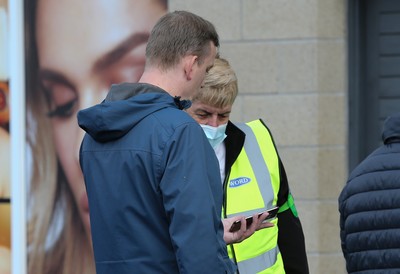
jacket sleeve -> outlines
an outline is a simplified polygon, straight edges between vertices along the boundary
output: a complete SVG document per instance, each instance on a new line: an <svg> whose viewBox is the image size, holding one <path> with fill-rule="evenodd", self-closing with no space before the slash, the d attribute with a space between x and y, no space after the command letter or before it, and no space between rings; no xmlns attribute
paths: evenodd
<svg viewBox="0 0 400 274"><path fill-rule="evenodd" d="M235 266L230 262L223 237L223 226L221 220L222 194L222 186L219 174L218 162L214 153L199 125L195 121L183 125L174 133L168 145L168 152L163 157L165 166L160 185L165 211L170 224L169 231L179 267L181 273L199 274L209 273L210 269L215 273L234 273Z"/></svg>
<svg viewBox="0 0 400 274"><path fill-rule="evenodd" d="M293 208L288 207L285 211L278 213L278 244L282 257L286 273L295 274L304 274L309 272L306 250L305 245L305 240L300 220L297 215L294 205ZM281 206L288 201L290 193L288 182L284 166L279 158L280 172L281 177L280 188L278 195L278 205Z"/></svg>
<svg viewBox="0 0 400 274"><path fill-rule="evenodd" d="M344 257L347 259L347 254L346 239L347 235L345 227L345 220L346 216L345 215L347 192L347 187L348 181L345 186L342 190L339 196L338 201L338 208L340 216L339 223L340 228L340 232L341 246Z"/></svg>

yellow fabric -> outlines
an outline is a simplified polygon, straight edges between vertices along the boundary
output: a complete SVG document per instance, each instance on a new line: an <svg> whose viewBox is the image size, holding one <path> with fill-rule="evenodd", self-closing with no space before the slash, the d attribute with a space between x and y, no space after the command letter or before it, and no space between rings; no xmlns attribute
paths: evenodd
<svg viewBox="0 0 400 274"><path fill-rule="evenodd" d="M248 159L247 154L243 148L234 164L233 164L228 182L228 185L231 179L240 178L244 174L251 180L249 183L242 185L238 187L231 187L227 186L228 191L227 196L230 201L240 201L238 202L232 202L228 204L230 205L226 210L226 214L228 215L260 208L261 209L265 207L260 191L257 184L251 182L256 182L255 176L249 161L239 159Z"/></svg>
<svg viewBox="0 0 400 274"><path fill-rule="evenodd" d="M276 264L271 267L260 272L257 273L259 274L285 274L285 271L283 265L283 260L281 254L282 253L279 253L277 259Z"/></svg>
<svg viewBox="0 0 400 274"><path fill-rule="evenodd" d="M260 209L260 211L264 209L266 205L271 204L271 201L264 201L260 191L259 184L262 184L265 178L259 178L262 182L257 182L251 165L249 161L248 156L243 148L231 169L226 192L226 216L243 212ZM237 263L256 257L277 247L278 231L277 218L272 221L275 225L274 227L263 229L256 232L249 238L241 243L235 244L228 246L228 253L231 258L236 258ZM268 167L270 179L273 191L273 198L272 205L276 205L280 182L278 156L271 137L267 129L259 119L248 123L255 135L264 159L262 159ZM280 252L278 254L275 265L259 273L285 273ZM251 179L251 181L237 187L229 187L231 180L242 177Z"/></svg>

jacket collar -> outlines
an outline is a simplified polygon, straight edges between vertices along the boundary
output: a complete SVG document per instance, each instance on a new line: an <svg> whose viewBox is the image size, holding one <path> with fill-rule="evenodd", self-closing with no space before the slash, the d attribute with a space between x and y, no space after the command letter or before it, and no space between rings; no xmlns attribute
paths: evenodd
<svg viewBox="0 0 400 274"><path fill-rule="evenodd" d="M226 130L226 134L227 136L224 141L226 148L225 172L225 174L228 174L228 172L231 168L233 164L236 160L240 153L244 145L245 137L245 133L242 131L230 121L228 121L227 129Z"/></svg>

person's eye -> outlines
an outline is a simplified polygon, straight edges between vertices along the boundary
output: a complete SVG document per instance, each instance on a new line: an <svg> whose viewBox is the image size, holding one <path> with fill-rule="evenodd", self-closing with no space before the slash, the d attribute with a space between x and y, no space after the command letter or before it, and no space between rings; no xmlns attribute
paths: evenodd
<svg viewBox="0 0 400 274"><path fill-rule="evenodd" d="M47 82L42 85L47 98L49 109L48 114L47 112L48 117L53 118L59 118L63 119L71 117L75 112L78 108L78 98L77 93L73 89L66 85L62 84L55 83L51 83Z"/></svg>
<svg viewBox="0 0 400 274"><path fill-rule="evenodd" d="M145 65L145 43L139 46L128 52L120 58L116 60L107 66L105 66L101 72L102 79L106 81L107 87L112 84L124 82L138 82L143 73Z"/></svg>
<svg viewBox="0 0 400 274"><path fill-rule="evenodd" d="M61 118L68 118L72 116L73 115L76 103L76 100L75 100L62 105L58 106L51 110L47 113L48 117L52 118L56 117Z"/></svg>
<svg viewBox="0 0 400 274"><path fill-rule="evenodd" d="M104 79L107 79L110 85L115 83L128 82L138 82L140 78L143 73L145 64L145 58L126 58L122 60L122 61L107 69L104 74Z"/></svg>
<svg viewBox="0 0 400 274"><path fill-rule="evenodd" d="M199 117L201 119L206 119L208 116L208 114L199 113L195 115L197 115L197 117Z"/></svg>

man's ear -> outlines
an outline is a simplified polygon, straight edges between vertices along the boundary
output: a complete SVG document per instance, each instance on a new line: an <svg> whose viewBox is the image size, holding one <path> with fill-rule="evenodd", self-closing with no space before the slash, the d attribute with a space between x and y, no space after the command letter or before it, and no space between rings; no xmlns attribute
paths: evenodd
<svg viewBox="0 0 400 274"><path fill-rule="evenodd" d="M194 55L189 55L185 57L184 64L184 72L187 80L189 81L192 79L195 67L198 61L198 56Z"/></svg>

